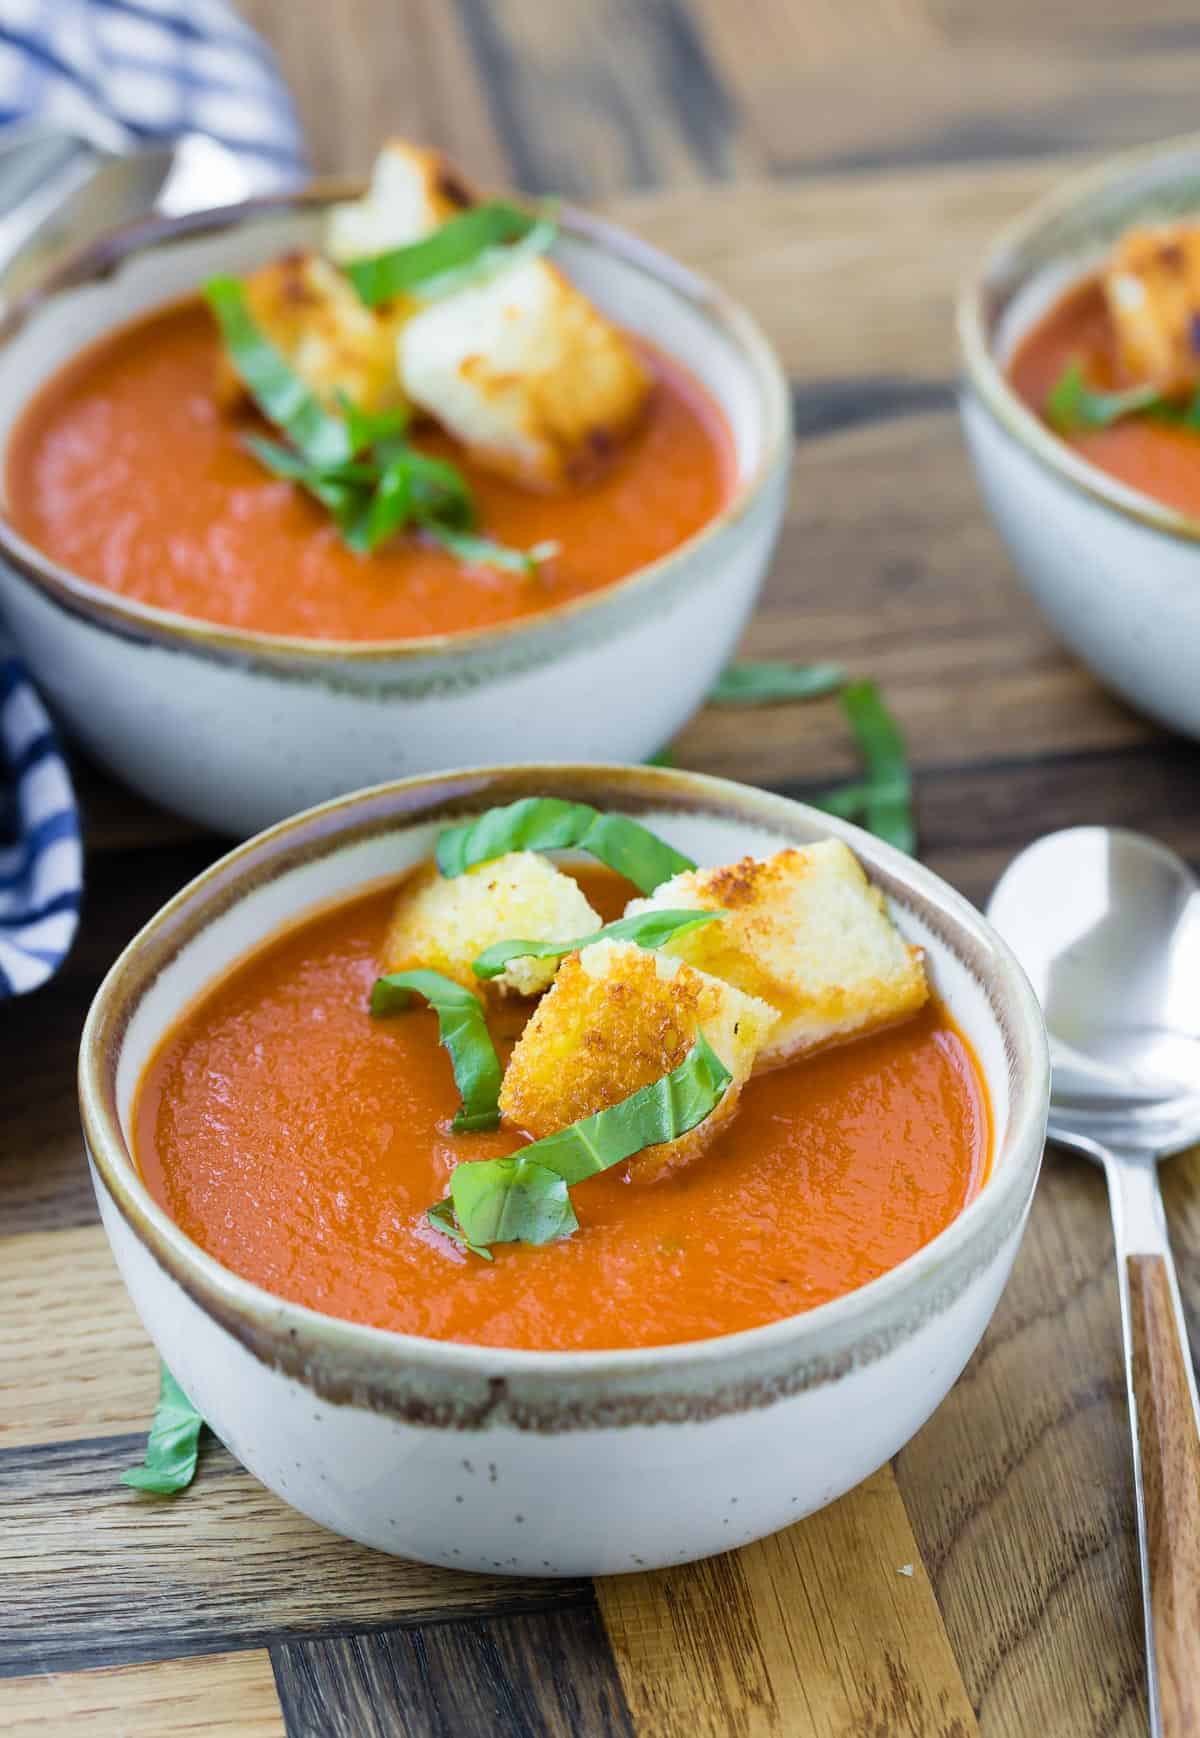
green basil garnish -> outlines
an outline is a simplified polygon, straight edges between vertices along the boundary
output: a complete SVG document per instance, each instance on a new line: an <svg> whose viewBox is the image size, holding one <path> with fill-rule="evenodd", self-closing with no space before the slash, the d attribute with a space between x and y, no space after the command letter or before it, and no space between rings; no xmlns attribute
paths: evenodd
<svg viewBox="0 0 1200 1738"><path fill-rule="evenodd" d="M521 254L544 251L553 243L557 225L544 213L533 213L499 200L475 206L452 218L416 242L347 264L344 269L363 303L374 308L400 295L418 293L426 297L443 293L501 264L512 263L517 251L512 244L522 243Z"/></svg>
<svg viewBox="0 0 1200 1738"><path fill-rule="evenodd" d="M857 680L843 690L842 701L865 764L866 777L813 799L813 805L847 819L860 821L869 831L909 854L915 849L915 826L912 808L912 776L904 741L896 720L886 708L874 682Z"/></svg>
<svg viewBox="0 0 1200 1738"><path fill-rule="evenodd" d="M1108 427L1129 416L1164 407L1167 402L1157 387L1146 385L1116 392L1095 390L1088 386L1082 362L1076 360L1069 365L1052 389L1046 402L1046 418L1059 433L1067 436Z"/></svg>
<svg viewBox="0 0 1200 1738"><path fill-rule="evenodd" d="M242 282L229 276L212 277L204 287L205 296L218 322L233 365L263 414L285 433L309 465L316 467L336 466L353 457L346 422L326 410L263 333L247 307Z"/></svg>
<svg viewBox="0 0 1200 1738"><path fill-rule="evenodd" d="M451 1177L450 1198L429 1210L430 1222L445 1232L451 1205L461 1241L480 1252L496 1242L545 1243L578 1227L567 1191L573 1185L655 1145L676 1139L705 1120L719 1103L732 1077L702 1033L678 1068L616 1104L536 1142L508 1158L470 1162L457 1166Z"/></svg>
<svg viewBox="0 0 1200 1738"><path fill-rule="evenodd" d="M542 544L529 551L513 549L476 534L477 507L466 478L450 463L422 452L403 438L410 416L405 408L369 414L355 406L344 393L337 394L342 416L328 413L261 330L248 309L241 281L225 277L211 279L204 288L234 365L262 413L290 438L290 445L255 435L246 437L245 446L267 470L305 489L329 512L348 547L360 554L370 554L403 528L420 527L464 560L531 574L551 549Z"/></svg>
<svg viewBox="0 0 1200 1738"><path fill-rule="evenodd" d="M161 1367L159 1400L148 1437L143 1465L122 1472L121 1483L156 1495L174 1495L191 1484L196 1471L199 1437L204 1425L203 1420L164 1363Z"/></svg>
<svg viewBox="0 0 1200 1738"><path fill-rule="evenodd" d="M473 970L479 978L490 979L499 976L513 959L529 957L541 959L558 958L601 941L630 941L648 949L657 948L670 939L723 917L724 912L712 910L663 910L646 912L617 920L586 936L572 940L504 940L490 946L473 963Z"/></svg>
<svg viewBox="0 0 1200 1738"><path fill-rule="evenodd" d="M474 533L459 531L429 519L421 518L422 527L432 538L466 564L487 565L528 575L536 571L539 566L559 553L560 545L553 541L544 541L525 551L506 546Z"/></svg>
<svg viewBox="0 0 1200 1738"><path fill-rule="evenodd" d="M751 706L803 700L824 696L841 688L847 678L843 666L832 663L803 664L770 660L739 662L726 667L709 696L709 703L732 706Z"/></svg>
<svg viewBox="0 0 1200 1738"><path fill-rule="evenodd" d="M443 876L451 879L476 865L516 851L542 851L575 848L595 857L632 882L645 895L673 876L697 866L641 825L625 817L605 815L588 805L555 798L530 797L487 811L473 820L442 832L435 847L438 867Z"/></svg>
<svg viewBox="0 0 1200 1738"><path fill-rule="evenodd" d="M370 999L370 1013L375 1017L386 1017L409 1008L413 992L424 998L437 1013L440 1042L448 1050L462 1104L451 1125L455 1132L470 1132L494 1128L499 1124L498 1095L503 1074L478 996L437 971L418 969L381 976L374 984Z"/></svg>

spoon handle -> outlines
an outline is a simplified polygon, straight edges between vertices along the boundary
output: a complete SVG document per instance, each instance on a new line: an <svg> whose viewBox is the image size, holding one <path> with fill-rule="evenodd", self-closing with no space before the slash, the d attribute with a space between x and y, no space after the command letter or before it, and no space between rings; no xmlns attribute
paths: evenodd
<svg viewBox="0 0 1200 1738"><path fill-rule="evenodd" d="M1152 1730L1166 1738L1200 1738L1200 1429L1189 1349L1154 1164L1113 1154L1107 1169L1113 1206L1128 1370L1130 1414L1147 1627Z"/></svg>

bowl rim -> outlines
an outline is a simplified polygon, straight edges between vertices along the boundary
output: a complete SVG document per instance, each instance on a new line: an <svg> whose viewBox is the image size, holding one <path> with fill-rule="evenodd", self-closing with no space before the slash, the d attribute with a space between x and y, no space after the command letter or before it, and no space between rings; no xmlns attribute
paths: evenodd
<svg viewBox="0 0 1200 1738"><path fill-rule="evenodd" d="M566 235L657 281L730 342L755 388L761 449L753 470L739 480L718 512L677 546L612 583L529 616L474 629L419 638L340 640L277 634L212 623L126 597L72 572L26 540L11 522L0 478L0 553L24 578L61 605L111 630L215 658L244 660L249 656L304 665L334 661L360 665L446 659L503 649L658 588L687 560L749 515L791 457L790 392L781 362L755 317L718 285L613 221L564 203L559 212L559 227ZM7 344L48 301L112 274L129 258L179 240L231 230L280 214L304 212L363 194L363 182L325 178L227 205L172 217L152 216L118 226L71 254L2 313L0 346ZM121 327L116 321L90 336L89 345Z"/></svg>
<svg viewBox="0 0 1200 1738"><path fill-rule="evenodd" d="M1200 131L1124 151L1068 175L1001 228L960 285L956 305L956 329L960 359L968 383L1000 426L1040 463L1109 511L1185 543L1200 542L1200 515L1189 515L1124 484L1081 456L1043 423L1015 392L994 359L988 331L987 306L990 287L1005 265L1045 224L1068 213L1110 183L1160 160L1191 155L1200 170Z"/></svg>
<svg viewBox="0 0 1200 1738"><path fill-rule="evenodd" d="M975 908L927 868L859 829L786 797L696 772L613 763L590 765L551 762L468 768L392 781L331 800L281 822L225 854L173 896L125 947L96 991L82 1032L78 1076L82 1128L100 1182L143 1250L211 1317L230 1330L261 1360L301 1375L320 1392L305 1345L369 1370L520 1381L541 1393L574 1381L590 1392L610 1381L651 1376L700 1377L758 1354L821 1354L829 1330L848 1330L856 1343L894 1328L907 1293L979 1255L998 1222L1016 1223L1028 1208L1040 1166L1050 1091L1050 1054L1035 993L1013 953ZM586 1351L528 1350L448 1341L347 1321L281 1298L226 1268L201 1249L149 1195L121 1129L115 1087L121 1045L137 1002L177 954L255 887L368 838L469 814L518 795L549 790L638 809L712 815L787 838L837 836L849 844L884 891L914 909L984 991L1005 1046L1012 1085L1005 1138L993 1148L988 1178L974 1199L922 1249L862 1287L807 1311L738 1332L663 1346ZM175 1017L169 1015L154 1032L158 1042ZM304 921L301 911L280 926Z"/></svg>

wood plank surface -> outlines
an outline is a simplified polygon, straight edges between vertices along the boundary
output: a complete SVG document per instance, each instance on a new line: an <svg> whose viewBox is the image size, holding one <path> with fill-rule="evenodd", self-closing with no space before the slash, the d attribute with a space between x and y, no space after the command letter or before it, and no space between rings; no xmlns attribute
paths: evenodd
<svg viewBox="0 0 1200 1738"><path fill-rule="evenodd" d="M286 1508L209 1441L195 1488L175 1504L155 1503L119 1486L154 1399L155 1360L105 1252L79 1144L73 1058L87 1005L111 959L159 904L224 848L79 761L90 877L79 945L49 989L0 1008L0 1720L4 1732L328 1734L783 1734L1134 1737L1146 1730L1144 1671L1111 1237L1101 1179L1079 1161L1050 1155L1012 1282L968 1371L893 1467L819 1517L704 1566L588 1586L441 1574L341 1543ZM336 0L328 9L243 0L292 79L317 168L362 170L390 130L433 139L488 185L516 182L594 202L745 299L778 348L791 379L798 446L785 535L745 646L749 654L836 659L882 683L914 750L922 857L979 902L1012 854L1042 830L1097 819L1148 829L1200 862L1200 752L1109 698L1063 649L1017 584L979 501L955 422L954 288L1002 223L1096 152L1193 126L1200 23L1183 0L1071 0L1062 8L965 0L534 0ZM846 774L854 754L834 700L798 707L702 711L674 745L679 763L805 797ZM1190 1323L1200 1328L1200 1153L1170 1164L1163 1180Z"/></svg>
<svg viewBox="0 0 1200 1738"><path fill-rule="evenodd" d="M0 1724L7 1738L49 1738L67 1731L86 1733L88 1738L186 1738L205 1733L210 1738L288 1738L270 1659L265 1649L144 1665L66 1673L56 1670L24 1678L0 1680Z"/></svg>
<svg viewBox="0 0 1200 1738"><path fill-rule="evenodd" d="M925 1738L975 1738L977 1724L891 1469L883 1470L846 1498L769 1539L675 1571L600 1579L596 1590L638 1734L666 1738L680 1730L680 1710L687 1708L687 1730L698 1738L782 1738L795 1733L831 1738L851 1733L920 1733Z"/></svg>

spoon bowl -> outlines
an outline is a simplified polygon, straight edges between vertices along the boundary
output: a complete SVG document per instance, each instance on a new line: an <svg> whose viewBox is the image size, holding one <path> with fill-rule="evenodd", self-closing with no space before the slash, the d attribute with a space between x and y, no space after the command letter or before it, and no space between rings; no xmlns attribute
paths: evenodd
<svg viewBox="0 0 1200 1738"><path fill-rule="evenodd" d="M1200 889L1189 866L1158 842L1121 829L1085 827L1047 835L1016 857L995 888L987 914L1018 955L1041 1002L1049 1034L1053 1076L1048 1137L1102 1166L1108 1181L1121 1299L1146 1631L1151 1729L1156 1738L1200 1738L1200 1706L1192 1680L1200 1648L1200 1428L1195 1381L1157 1175L1157 1160L1200 1143Z"/></svg>

